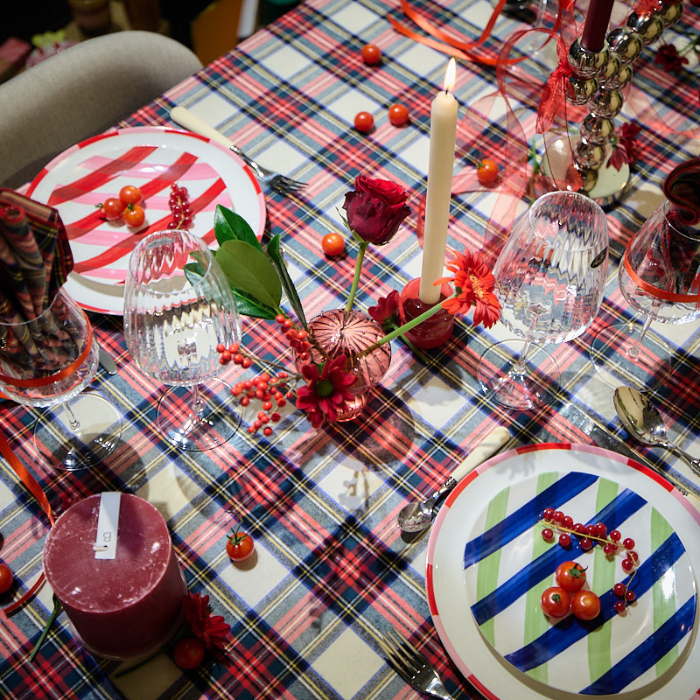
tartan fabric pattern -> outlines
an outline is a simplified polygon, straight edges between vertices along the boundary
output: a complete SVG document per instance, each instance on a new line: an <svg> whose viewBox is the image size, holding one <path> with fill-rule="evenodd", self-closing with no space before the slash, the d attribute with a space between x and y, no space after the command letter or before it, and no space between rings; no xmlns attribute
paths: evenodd
<svg viewBox="0 0 700 700"><path fill-rule="evenodd" d="M458 319L452 340L420 362L397 340L390 369L359 420L314 432L303 415L287 407L271 438L245 431L255 415L243 413L243 426L225 447L199 454L179 452L159 436L154 423L156 404L164 389L141 375L126 350L120 317L90 314L97 339L117 360L119 375L98 374L93 384L122 411L125 428L115 453L97 470L58 474L36 459L31 435L37 412L4 402L0 429L46 491L57 513L86 495L114 489L135 493L158 505L166 518L190 591L209 594L213 610L233 626L227 661L186 672L178 670L169 651L135 672L117 679L120 663L94 658L79 646L61 614L33 664L26 660L51 611L50 591L45 586L38 598L0 623L0 696L16 699L194 700L198 698L377 700L418 697L383 661L376 638L390 625L407 635L434 663L448 691L458 700L483 697L455 669L440 643L428 611L423 567L427 537L405 540L396 526L396 514L407 501L434 492L480 437L497 424L509 426L512 446L541 442L592 443L649 461L698 495L698 481L686 466L664 451L644 449L630 440L615 417L611 388L595 374L587 355L593 333L617 318L634 318L617 287L617 268L626 243L655 207L666 172L693 154L693 146L672 135L643 130L630 193L608 210L611 262L603 307L590 330L575 340L551 349L564 373L551 405L534 413L508 411L484 398L475 375L480 356L490 345L510 335L499 323L488 331L472 328L470 318ZM352 282L356 249L350 242L346 256L331 261L322 255L319 244L324 233L343 230L338 209L357 174L396 180L410 191L413 213L391 243L367 251L356 305L363 310L420 274L421 250L415 236L417 204L426 188L430 103L442 82L447 57L393 32L384 18L401 13L397 5L374 0L308 0L124 121L120 126L169 125L169 108L180 104L194 111L262 163L309 184L302 194L285 197L266 191L268 222L263 242L278 233L308 317L343 304ZM46 524L41 511L4 463L0 463L0 557L14 570L18 594L39 577ZM688 448L700 434L700 397L697 368L700 339L696 324L663 329L677 348L674 378L655 392L674 438ZM652 63L652 47L635 66L635 82L676 130L697 122L698 72L668 75ZM487 190L453 196L447 246L481 250L492 264L504 240L484 236L495 195ZM414 6L475 39L490 11L465 0L450 3L446 14L426 0ZM456 91L462 110L495 87L492 68L460 62ZM244 319L244 345L261 357L288 359L285 342L266 322ZM465 153L461 133L456 171L473 167L469 157L504 157L504 123L496 114L481 138L478 153ZM257 559L251 567L231 565L224 551L226 535L239 520L256 540ZM699 10L688 2L681 22L663 35L670 42L700 28ZM386 110L397 101L410 107L410 123L400 129L389 124ZM359 53L366 42L381 46L384 58L380 66L364 66ZM372 111L376 128L365 136L351 127L355 113ZM496 41L522 25L506 17L496 25ZM528 129L534 125L537 104L522 104L520 115ZM237 369L227 368L222 379L237 382Z"/></svg>

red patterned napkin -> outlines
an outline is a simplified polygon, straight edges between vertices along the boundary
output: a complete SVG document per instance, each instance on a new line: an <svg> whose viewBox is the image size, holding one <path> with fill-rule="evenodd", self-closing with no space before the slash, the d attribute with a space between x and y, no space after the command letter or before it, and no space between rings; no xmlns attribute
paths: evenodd
<svg viewBox="0 0 700 700"><path fill-rule="evenodd" d="M65 229L56 210L10 190L0 188L0 322L13 325L12 329L0 325L0 344L6 355L11 355L21 364L33 364L50 371L52 364L65 362L65 354L68 338L55 328L56 314L45 316L40 324L36 319L50 306L73 266L73 258ZM52 337L52 342L45 342L47 335ZM41 339L41 350L36 344Z"/></svg>

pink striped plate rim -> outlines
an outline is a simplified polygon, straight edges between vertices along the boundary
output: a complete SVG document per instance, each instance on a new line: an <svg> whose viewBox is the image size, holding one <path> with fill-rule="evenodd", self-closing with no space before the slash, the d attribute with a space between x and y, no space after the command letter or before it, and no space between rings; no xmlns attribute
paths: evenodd
<svg viewBox="0 0 700 700"><path fill-rule="evenodd" d="M173 183L187 188L190 206L194 212L192 232L216 247L213 226L215 208L219 204L237 211L261 238L265 224L265 200L259 184L249 169L237 156L220 144L191 133L156 127L135 127L116 131L89 139L65 151L48 164L29 186L28 196L57 208L68 233L75 261L70 292L83 307L110 313L121 313L121 293L107 288L113 286L121 287L125 281L129 255L140 239L152 232L164 230L172 219L168 201ZM98 206L108 197L118 197L120 189L126 185L136 185L143 193L146 222L137 229L128 227L123 221L105 221Z"/></svg>

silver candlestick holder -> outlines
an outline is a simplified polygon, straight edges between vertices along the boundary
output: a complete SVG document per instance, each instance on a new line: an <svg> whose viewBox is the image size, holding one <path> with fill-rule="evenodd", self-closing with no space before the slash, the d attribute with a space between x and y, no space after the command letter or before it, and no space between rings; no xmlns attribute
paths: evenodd
<svg viewBox="0 0 700 700"><path fill-rule="evenodd" d="M624 105L623 89L633 78L633 65L645 47L660 39L665 28L675 25L682 15L683 3L660 0L656 8L641 13L631 12L625 26L618 27L609 32L601 50L594 52L583 47L578 39L571 46L568 53L568 61L572 74L569 78L566 96L568 102L577 105L588 104L589 112L581 124L579 137L573 145L574 162L583 182L580 191L595 199L610 199L620 194L629 182L630 168L625 162L619 170L608 164L616 135L615 120Z"/></svg>

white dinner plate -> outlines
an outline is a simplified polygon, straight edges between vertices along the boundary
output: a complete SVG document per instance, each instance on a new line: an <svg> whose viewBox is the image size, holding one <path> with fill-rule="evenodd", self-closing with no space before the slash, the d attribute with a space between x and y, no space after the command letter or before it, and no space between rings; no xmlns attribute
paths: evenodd
<svg viewBox="0 0 700 700"><path fill-rule="evenodd" d="M86 140L57 156L39 173L30 186L26 195L57 208L66 228L74 258L74 268L65 286L69 294L85 309L116 315L122 314L123 290L130 253L145 234L166 229L171 217L168 201L172 183L186 187L194 216L191 232L216 247L213 228L214 213L217 203L232 209L245 219L260 239L265 228L265 199L259 184L247 166L236 155L219 143L191 133L161 127L135 127L115 131ZM96 207L109 197L117 197L121 188L130 184L139 187L144 193L146 220L140 229L131 229L122 222L107 222Z"/></svg>
<svg viewBox="0 0 700 700"><path fill-rule="evenodd" d="M515 450L493 457L460 483L440 510L428 544L426 582L429 606L442 643L461 672L488 698L504 700L538 698L579 698L584 695L620 694L629 699L686 700L696 697L700 681L700 646L697 642L697 596L694 572L700 571L700 515L670 484L646 468L615 453L591 446L551 444ZM548 504L583 522L606 520L634 541L639 561L636 577L637 599L624 616L614 614L612 584L625 579L618 558L609 561L598 547L587 553L542 541L539 515ZM541 591L553 584L556 564L570 558L589 566L590 588L600 595L605 622L596 630L570 617L553 626L538 606Z"/></svg>

